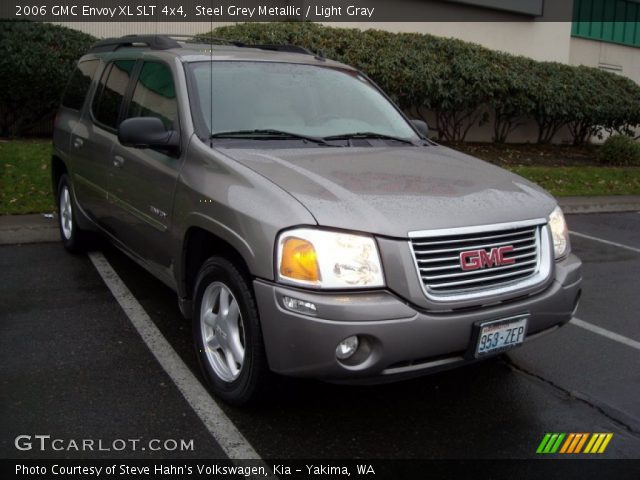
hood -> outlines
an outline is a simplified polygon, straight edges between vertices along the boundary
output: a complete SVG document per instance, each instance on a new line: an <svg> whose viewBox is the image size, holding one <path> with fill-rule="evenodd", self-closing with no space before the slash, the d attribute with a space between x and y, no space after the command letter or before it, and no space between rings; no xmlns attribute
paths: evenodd
<svg viewBox="0 0 640 480"><path fill-rule="evenodd" d="M306 207L321 226L373 233L393 237L405 238L410 231L482 225L542 218L550 214L556 204L554 198L531 182L500 168L475 158L441 146L424 147L399 147L379 148L373 147L278 149L274 150L254 149L224 149L225 154L269 179L292 195Z"/></svg>

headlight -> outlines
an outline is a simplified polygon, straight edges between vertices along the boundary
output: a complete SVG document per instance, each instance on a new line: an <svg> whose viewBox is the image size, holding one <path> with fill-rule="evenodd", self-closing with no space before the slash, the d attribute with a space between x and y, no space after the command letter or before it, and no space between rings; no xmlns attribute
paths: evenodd
<svg viewBox="0 0 640 480"><path fill-rule="evenodd" d="M552 234L554 249L555 259L559 259L565 256L569 253L570 247L569 235L567 225L564 216L560 207L556 207L549 217L549 224Z"/></svg>
<svg viewBox="0 0 640 480"><path fill-rule="evenodd" d="M286 283L323 288L371 288L384 286L384 278L380 259L376 243L372 237L367 236L312 229L296 229L281 233L277 243L277 257L278 279Z"/></svg>

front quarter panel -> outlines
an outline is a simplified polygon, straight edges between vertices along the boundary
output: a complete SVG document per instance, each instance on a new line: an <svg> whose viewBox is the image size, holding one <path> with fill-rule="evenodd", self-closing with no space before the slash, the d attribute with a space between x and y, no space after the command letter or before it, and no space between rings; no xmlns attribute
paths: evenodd
<svg viewBox="0 0 640 480"><path fill-rule="evenodd" d="M296 225L316 225L315 219L297 200L267 179L250 169L229 158L222 152L211 148L193 134L189 144L186 159L177 187L174 206L174 232L176 243L175 259L181 259L183 240L190 227L199 227L221 238L237 250L243 258L253 276L270 280L274 278L273 257L275 238L282 229ZM182 261L178 260L178 278L182 278ZM184 289L182 282L178 282L180 289Z"/></svg>

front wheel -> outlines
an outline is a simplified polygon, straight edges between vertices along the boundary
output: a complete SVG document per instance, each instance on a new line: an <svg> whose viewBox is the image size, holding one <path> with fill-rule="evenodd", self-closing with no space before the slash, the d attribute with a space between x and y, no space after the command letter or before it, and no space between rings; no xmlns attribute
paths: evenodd
<svg viewBox="0 0 640 480"><path fill-rule="evenodd" d="M250 285L240 271L227 258L213 257L205 262L200 270L196 284L193 318L193 330L194 342L202 370L214 394L231 404L242 405L256 401L264 392L270 378L270 373L266 359L256 303Z"/></svg>

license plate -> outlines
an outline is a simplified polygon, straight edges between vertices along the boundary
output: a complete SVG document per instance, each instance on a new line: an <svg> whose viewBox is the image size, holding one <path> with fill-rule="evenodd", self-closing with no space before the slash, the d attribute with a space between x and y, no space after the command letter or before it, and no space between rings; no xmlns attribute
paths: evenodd
<svg viewBox="0 0 640 480"><path fill-rule="evenodd" d="M481 323L480 326L475 354L476 358L492 353L495 353L507 350L523 343L526 331L528 317L524 316Z"/></svg>

